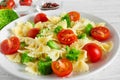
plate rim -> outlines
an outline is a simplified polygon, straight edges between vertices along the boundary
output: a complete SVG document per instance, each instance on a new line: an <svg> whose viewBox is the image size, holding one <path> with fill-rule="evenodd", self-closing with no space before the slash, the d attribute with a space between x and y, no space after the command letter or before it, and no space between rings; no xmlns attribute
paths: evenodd
<svg viewBox="0 0 120 80"><path fill-rule="evenodd" d="M118 48L115 55L105 64L104 65L96 70L93 71L84 75L76 76L76 77L65 78L65 79L79 79L79 78L83 78L87 76L89 76L91 75L94 74L102 70L111 64L117 56L120 51L120 45L118 45ZM105 22L107 24L113 27L112 27L116 31L116 34L117 34L119 41L120 41L120 36L119 36L119 33L118 30L115 28L111 24L101 18L100 18L91 14L85 13L85 12L80 12L81 13L85 15L90 16L99 19L99 20L102 20L102 22ZM18 21L18 20L26 18L26 17L31 17L38 13L38 12L30 14L19 18L8 24L8 25L7 25L0 31L0 35L2 33L3 30L7 29L9 25L13 24ZM19 75L19 74L16 74L12 72L9 72L7 69L4 68L2 65L0 65L5 70L11 74L20 78L23 78L23 79L29 79L24 76L24 77ZM61 13L61 12L57 12L57 13ZM44 12L45 13L48 11ZM50 12L50 11L49 11ZM68 11L67 12L68 12ZM79 12L79 11L78 11ZM120 43L120 42L119 42ZM34 75L33 75L34 76ZM42 79L42 78L41 79Z"/></svg>

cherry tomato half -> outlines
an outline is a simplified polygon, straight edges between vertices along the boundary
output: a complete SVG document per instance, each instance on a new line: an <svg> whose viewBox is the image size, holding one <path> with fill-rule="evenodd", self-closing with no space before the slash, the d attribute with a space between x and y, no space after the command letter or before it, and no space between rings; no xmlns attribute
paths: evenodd
<svg viewBox="0 0 120 80"><path fill-rule="evenodd" d="M68 13L70 17L70 18L72 21L76 21L80 20L80 13L75 11L72 11Z"/></svg>
<svg viewBox="0 0 120 80"><path fill-rule="evenodd" d="M96 27L91 30L91 36L95 39L101 41L107 40L110 36L110 32L108 28L100 26L98 27Z"/></svg>
<svg viewBox="0 0 120 80"><path fill-rule="evenodd" d="M20 46L20 42L18 38L14 36L15 37L12 37L8 39L3 40L1 44L0 45L0 51L4 54L8 55L13 54L16 52L18 51L16 50L18 50Z"/></svg>
<svg viewBox="0 0 120 80"><path fill-rule="evenodd" d="M77 40L77 37L72 30L66 29L61 30L58 34L57 37L60 42L61 43L67 45L69 45L73 43Z"/></svg>
<svg viewBox="0 0 120 80"><path fill-rule="evenodd" d="M34 19L34 23L40 22L38 21L44 22L48 21L48 19L46 15L47 14L41 13L40 13L36 15Z"/></svg>
<svg viewBox="0 0 120 80"><path fill-rule="evenodd" d="M14 0L3 0L0 4L0 9L11 9L15 7L15 3Z"/></svg>
<svg viewBox="0 0 120 80"><path fill-rule="evenodd" d="M95 62L97 62L101 59L102 55L102 50L101 49L97 44L93 43L89 43L87 44L82 48L87 51L87 54L90 61L94 63Z"/></svg>
<svg viewBox="0 0 120 80"><path fill-rule="evenodd" d="M20 5L25 6L31 6L32 2L32 0L21 0L19 1Z"/></svg>
<svg viewBox="0 0 120 80"><path fill-rule="evenodd" d="M33 28L29 30L27 34L28 37L35 38L38 33L39 33L40 29L36 28Z"/></svg>
<svg viewBox="0 0 120 80"><path fill-rule="evenodd" d="M60 60L52 62L52 66L51 64L53 72L58 76L60 77L64 77L68 75L72 72L73 68L72 64L69 60L65 59L60 59Z"/></svg>

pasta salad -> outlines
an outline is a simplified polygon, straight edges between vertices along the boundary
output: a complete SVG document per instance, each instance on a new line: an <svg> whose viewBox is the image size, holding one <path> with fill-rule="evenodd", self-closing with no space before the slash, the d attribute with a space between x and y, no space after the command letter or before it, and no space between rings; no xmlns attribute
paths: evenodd
<svg viewBox="0 0 120 80"><path fill-rule="evenodd" d="M11 61L16 63L25 65L25 71L29 72L36 75L46 75L53 74L53 73L60 77L64 77L72 73L81 73L88 72L89 70L89 64L96 63L100 61L105 55L110 52L113 46L113 42L108 39L111 37L110 31L107 27L104 22L99 23L95 23L95 22L81 16L79 12L75 11L73 11L66 13L62 13L58 16L48 16L44 13L39 13L34 17L34 21L32 22L28 21L24 22L17 22L16 26L11 29L11 36L7 39L3 40L0 44L0 51L4 54L5 54L7 58Z"/></svg>

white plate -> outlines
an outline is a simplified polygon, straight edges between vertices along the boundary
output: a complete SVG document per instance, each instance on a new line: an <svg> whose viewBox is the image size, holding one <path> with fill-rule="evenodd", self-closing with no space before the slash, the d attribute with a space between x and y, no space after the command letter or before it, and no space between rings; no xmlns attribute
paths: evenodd
<svg viewBox="0 0 120 80"><path fill-rule="evenodd" d="M81 16L85 18L87 18L97 23L100 22L105 22L108 27L110 30L112 35L111 36L110 40L112 40L114 44L114 46L111 52L109 53L108 54L108 55L99 62L95 63L90 67L90 71L86 73L82 74L78 74L71 76L65 79L75 79L77 80L85 77L89 75L90 77L90 74L97 72L101 70L107 66L108 66L108 65L112 60L113 62L113 60L117 54L119 50L120 44L119 46L120 42L120 38L117 30L108 23L105 21L97 17L93 16L89 14L83 13L81 13ZM56 79L54 80L59 79L63 79L61 78L56 76L52 74L53 75L44 76L38 75L40 76L34 75L33 75L24 71L24 66L22 65L18 65L20 64L10 62L3 54L0 54L0 65L7 71L16 76L26 79L33 80L31 79L36 80L38 80L43 79L41 80L45 79L43 80L47 79L49 80L52 79L50 80ZM18 22L22 21L33 20L33 18L35 15L36 14L31 14L29 15L28 15L24 17L22 17L14 21L9 24L4 28L0 31L0 42L10 36L10 31L9 29L13 27L15 27L15 23ZM58 15L61 13L55 12L51 12L51 13L46 11L46 14L51 16L52 15Z"/></svg>

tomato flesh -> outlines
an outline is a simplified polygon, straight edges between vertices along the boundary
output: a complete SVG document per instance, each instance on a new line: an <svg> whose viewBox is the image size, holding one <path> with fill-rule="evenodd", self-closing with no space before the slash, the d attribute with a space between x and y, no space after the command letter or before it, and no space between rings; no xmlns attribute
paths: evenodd
<svg viewBox="0 0 120 80"><path fill-rule="evenodd" d="M27 36L33 38L35 38L38 33L39 33L40 29L36 28L33 28L29 30Z"/></svg>
<svg viewBox="0 0 120 80"><path fill-rule="evenodd" d="M99 61L101 59L102 55L102 50L101 49L97 44L93 43L89 43L87 44L82 48L87 51L87 54L90 61L94 63Z"/></svg>
<svg viewBox="0 0 120 80"><path fill-rule="evenodd" d="M5 40L1 43L0 50L1 52L5 54L9 54L10 51L12 47L11 45L12 45L11 41L6 39L7 40Z"/></svg>
<svg viewBox="0 0 120 80"><path fill-rule="evenodd" d="M62 30L57 34L59 35L57 35L59 42L60 40L60 43L67 45L69 45L73 43L77 40L77 37L72 30L66 29Z"/></svg>
<svg viewBox="0 0 120 80"><path fill-rule="evenodd" d="M16 51L17 53L17 49L18 50L20 46L20 42L18 38L16 37L11 37L10 39L6 39L1 42L0 46L0 50L3 54L7 55L14 54Z"/></svg>
<svg viewBox="0 0 120 80"><path fill-rule="evenodd" d="M72 21L76 21L80 20L80 13L75 11L72 11L68 13L70 17L70 18Z"/></svg>
<svg viewBox="0 0 120 80"><path fill-rule="evenodd" d="M73 68L72 64L69 60L65 59L63 59L56 61L52 62L52 66L51 64L53 72L58 76L60 77L64 77L68 75L72 72Z"/></svg>
<svg viewBox="0 0 120 80"><path fill-rule="evenodd" d="M91 30L91 36L95 39L101 41L107 40L110 36L110 32L108 28L100 26L98 27L96 27Z"/></svg>
<svg viewBox="0 0 120 80"><path fill-rule="evenodd" d="M21 0L19 1L20 5L25 6L31 6L32 2L32 0Z"/></svg>
<svg viewBox="0 0 120 80"><path fill-rule="evenodd" d="M40 13L36 15L34 19L35 24L36 23L42 21L40 22L44 22L48 21L48 19L46 15L47 14L41 13Z"/></svg>
<svg viewBox="0 0 120 80"><path fill-rule="evenodd" d="M18 38L16 37L11 37L10 40L12 44L11 53L14 53L18 51L16 50L18 50L20 46L20 42Z"/></svg>

